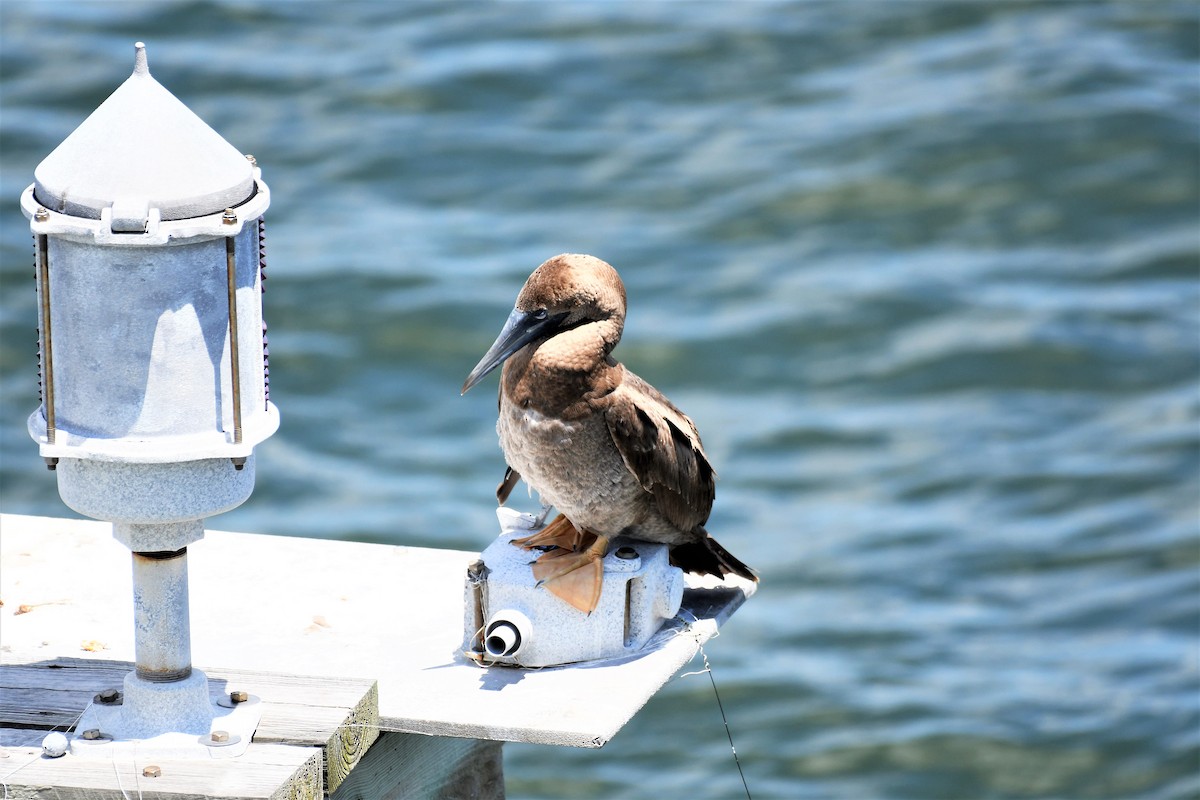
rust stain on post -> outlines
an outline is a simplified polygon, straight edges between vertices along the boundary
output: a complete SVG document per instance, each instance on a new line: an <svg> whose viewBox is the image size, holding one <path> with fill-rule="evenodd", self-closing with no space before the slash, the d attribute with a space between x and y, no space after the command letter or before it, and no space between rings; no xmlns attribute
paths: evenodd
<svg viewBox="0 0 1200 800"><path fill-rule="evenodd" d="M44 411L47 427L47 443L54 444L56 440L56 432L52 340L48 247L48 236L40 233L37 237L38 247L38 265L41 313L42 318L43 352L44 373L43 378L44 400Z"/></svg>
<svg viewBox="0 0 1200 800"><path fill-rule="evenodd" d="M235 239L231 236L226 238L227 283L231 361L231 373L234 431L234 444L241 444L243 439L240 388L240 373L236 297L236 262Z"/></svg>

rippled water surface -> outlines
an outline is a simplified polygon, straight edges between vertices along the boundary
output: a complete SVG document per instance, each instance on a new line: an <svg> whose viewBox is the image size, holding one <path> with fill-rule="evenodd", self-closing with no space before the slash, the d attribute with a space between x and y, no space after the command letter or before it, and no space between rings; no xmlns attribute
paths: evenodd
<svg viewBox="0 0 1200 800"><path fill-rule="evenodd" d="M39 162L130 73L133 40L146 40L153 74L240 150L256 154L273 193L268 225L272 392L285 422L261 448L256 494L213 527L480 550L495 533L492 491L504 468L494 432L494 379L460 399L460 382L498 331L525 276L559 251L592 252L622 271L631 305L620 356L695 418L721 478L709 530L763 576L761 591L707 648L750 787L757 798L1179 798L1200 796L1200 151L1200 11L1195 3L863 3L754 4L26 3L0 4L0 280L0 475L6 512L68 515L23 426L37 402L31 242L16 201ZM678 678L600 752L507 746L507 788L512 798L735 798L743 794L707 678Z"/></svg>

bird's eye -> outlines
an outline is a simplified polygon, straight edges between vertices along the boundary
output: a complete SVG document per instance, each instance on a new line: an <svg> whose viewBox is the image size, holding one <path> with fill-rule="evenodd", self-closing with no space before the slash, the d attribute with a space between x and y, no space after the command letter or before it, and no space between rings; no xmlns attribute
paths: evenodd
<svg viewBox="0 0 1200 800"><path fill-rule="evenodd" d="M532 312L532 316L537 320L543 320L547 318L548 314L547 310L543 307Z"/></svg>

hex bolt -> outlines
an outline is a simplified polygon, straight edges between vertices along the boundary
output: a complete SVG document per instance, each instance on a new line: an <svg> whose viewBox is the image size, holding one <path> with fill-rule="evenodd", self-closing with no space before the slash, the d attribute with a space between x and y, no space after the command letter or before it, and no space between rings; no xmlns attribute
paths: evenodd
<svg viewBox="0 0 1200 800"><path fill-rule="evenodd" d="M142 776L150 778L156 778L162 776L161 768L156 765L147 765L142 772Z"/></svg>
<svg viewBox="0 0 1200 800"><path fill-rule="evenodd" d="M81 734L81 738L85 740L93 741L101 738L101 733L99 729L87 729Z"/></svg>
<svg viewBox="0 0 1200 800"><path fill-rule="evenodd" d="M103 690L95 696L94 701L103 704L115 704L121 696L118 690L113 688Z"/></svg>
<svg viewBox="0 0 1200 800"><path fill-rule="evenodd" d="M232 225L237 223L237 215L232 208L227 208L222 215L222 222L227 225Z"/></svg>
<svg viewBox="0 0 1200 800"><path fill-rule="evenodd" d="M627 546L623 546L617 550L615 554L617 558L624 560L630 560L638 558L638 553L634 548Z"/></svg>
<svg viewBox="0 0 1200 800"><path fill-rule="evenodd" d="M229 696L231 702L237 704L247 702L249 698L247 691L236 690L238 691L231 691Z"/></svg>
<svg viewBox="0 0 1200 800"><path fill-rule="evenodd" d="M40 206L35 210L34 219L39 222L46 222L49 218L49 212L45 207Z"/></svg>
<svg viewBox="0 0 1200 800"><path fill-rule="evenodd" d="M211 731L210 737L210 741L217 744L229 742L229 732L221 730Z"/></svg>

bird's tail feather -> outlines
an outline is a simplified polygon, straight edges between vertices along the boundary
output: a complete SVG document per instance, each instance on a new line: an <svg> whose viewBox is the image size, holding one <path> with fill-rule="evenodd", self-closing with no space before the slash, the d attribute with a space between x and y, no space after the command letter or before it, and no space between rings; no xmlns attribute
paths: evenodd
<svg viewBox="0 0 1200 800"><path fill-rule="evenodd" d="M720 577L732 573L751 581L758 582L757 573L731 554L701 528L704 538L698 541L672 547L670 558L672 565L689 572L714 575Z"/></svg>

